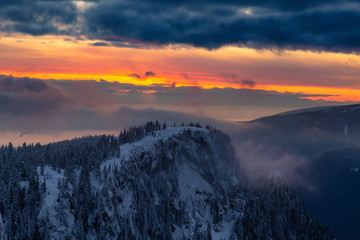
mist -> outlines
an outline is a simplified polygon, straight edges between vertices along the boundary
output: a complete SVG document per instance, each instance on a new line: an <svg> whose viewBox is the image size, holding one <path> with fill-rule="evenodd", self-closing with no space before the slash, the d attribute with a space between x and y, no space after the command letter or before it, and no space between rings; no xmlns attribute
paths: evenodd
<svg viewBox="0 0 360 240"><path fill-rule="evenodd" d="M0 144L7 144L11 142L15 145L20 145L24 142L29 143L46 143L94 134L112 134L116 135L126 127L142 125L148 121L155 121L166 122L169 127L175 124L194 122L204 126L211 125L229 134L236 151L243 176L250 181L267 178L275 172L280 173L283 179L293 185L302 185L312 189L312 184L308 181L309 163L320 154L331 150L347 146L356 142L351 124L347 130L346 142L343 135L330 133L320 129L308 127L293 131L295 129L284 129L285 124L277 126L260 122L252 122L238 123L237 120L248 120L303 106L311 106L321 103L301 98L305 95L297 94L284 94L260 90L238 89L203 89L196 87L176 87L160 85L144 86L108 82L104 80L99 82L95 81L42 80L29 78L17 78L10 76L0 76L0 127ZM147 75L153 75L149 71ZM335 104L330 102L326 104Z"/></svg>
<svg viewBox="0 0 360 240"><path fill-rule="evenodd" d="M256 182L262 180L270 179L274 174L278 177L285 183L292 185L300 185L310 189L314 188L304 175L309 167L309 159L305 157L284 150L279 146L272 146L249 141L240 143L233 142L239 162L240 168L246 179L250 182Z"/></svg>

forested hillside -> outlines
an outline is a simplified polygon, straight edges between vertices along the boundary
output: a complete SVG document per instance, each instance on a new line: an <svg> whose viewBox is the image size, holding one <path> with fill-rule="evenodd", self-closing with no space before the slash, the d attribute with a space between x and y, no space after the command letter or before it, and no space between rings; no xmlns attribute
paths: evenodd
<svg viewBox="0 0 360 240"><path fill-rule="evenodd" d="M331 232L312 217L294 191L283 184L275 177L258 184L250 186L245 184L229 137L220 131L211 127L202 128L197 124L168 127L164 124L148 122L146 125L122 131L119 136L91 136L45 145L24 145L16 148L11 145L0 147L0 213L2 217L0 224L0 233L7 239L254 239L335 239Z"/></svg>

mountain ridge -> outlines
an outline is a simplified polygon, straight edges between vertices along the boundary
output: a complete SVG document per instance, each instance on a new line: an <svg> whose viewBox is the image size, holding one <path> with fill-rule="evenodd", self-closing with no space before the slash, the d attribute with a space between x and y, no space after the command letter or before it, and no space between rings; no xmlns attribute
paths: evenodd
<svg viewBox="0 0 360 240"><path fill-rule="evenodd" d="M44 146L25 146L15 149L4 147L0 156L9 156L14 159L14 164L23 162L17 160L21 154L34 155L27 167L33 170L27 175L21 175L25 166L18 165L20 172L10 181L15 193L10 188L0 188L5 193L13 194L14 202L7 200L7 194L1 195L5 201L0 207L0 211L3 215L6 239L30 238L35 239L220 239L254 239L261 238L284 239L288 238L319 239L336 239L333 234L312 217L294 191L290 188L272 180L253 187L246 186L237 167L237 161L229 136L211 127L204 129L194 126L187 126L171 128L149 123L142 127L129 129L121 133L118 138L110 136L101 136L97 138L88 138ZM1 159L3 167L9 164L6 157ZM18 208L29 215L19 215ZM36 155L44 156L40 162ZM2 181L4 171L0 171ZM23 196L18 198L17 191ZM22 198L25 202L18 204ZM1 187L5 182L0 182Z"/></svg>

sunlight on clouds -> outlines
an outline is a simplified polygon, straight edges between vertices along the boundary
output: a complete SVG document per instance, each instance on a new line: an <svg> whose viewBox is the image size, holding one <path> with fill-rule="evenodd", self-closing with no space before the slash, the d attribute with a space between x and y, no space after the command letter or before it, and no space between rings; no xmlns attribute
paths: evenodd
<svg viewBox="0 0 360 240"><path fill-rule="evenodd" d="M266 85L262 85L264 86L259 86L255 89L261 89L269 91L276 91L284 93L290 92L291 93L300 93L318 95L325 95L323 96L316 96L302 97L300 98L315 100L337 101L341 102L350 101L360 101L360 89L342 88L317 87L311 86L292 86Z"/></svg>
<svg viewBox="0 0 360 240"><path fill-rule="evenodd" d="M92 2L80 1L73 1L74 5L76 5L77 9L81 12L83 13L89 8L97 4L97 3Z"/></svg>
<svg viewBox="0 0 360 240"><path fill-rule="evenodd" d="M171 87L175 82L176 87L187 86L196 86L204 88L224 88L228 87L237 88L247 87L242 84L243 79L251 79L255 84L257 89L271 90L285 92L330 95L324 96L308 97L314 99L345 101L359 101L360 75L359 67L360 63L360 56L355 54L303 51L299 50L295 51L286 50L282 51L259 50L233 46L226 46L212 51L201 48L187 47L172 45L154 49L141 49L137 48L90 46L93 41L85 40L75 40L68 39L64 36L53 36L31 37L19 35L0 38L0 74L11 75L21 77L25 76L43 79L70 79L83 80L87 79L113 81L142 85L163 84ZM157 74L151 77L145 76L148 70ZM139 78L130 76L135 73ZM337 96L332 96L335 92Z"/></svg>
<svg viewBox="0 0 360 240"><path fill-rule="evenodd" d="M249 7L247 10L246 8L243 12L247 15L253 15L253 13L251 9Z"/></svg>

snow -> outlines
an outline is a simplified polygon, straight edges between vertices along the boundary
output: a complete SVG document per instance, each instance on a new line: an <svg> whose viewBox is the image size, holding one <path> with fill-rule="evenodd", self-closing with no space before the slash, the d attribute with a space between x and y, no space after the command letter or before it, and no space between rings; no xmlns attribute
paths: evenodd
<svg viewBox="0 0 360 240"><path fill-rule="evenodd" d="M29 181L20 181L19 184L21 188L23 188L28 189L29 187Z"/></svg>
<svg viewBox="0 0 360 240"><path fill-rule="evenodd" d="M115 165L120 166L121 162L119 158L112 158L108 160L107 160L103 163L102 163L100 167L100 168L102 172L105 166L108 169L110 166L112 170Z"/></svg>
<svg viewBox="0 0 360 240"><path fill-rule="evenodd" d="M360 168L358 167L354 167L356 168L351 168L350 170L356 173L360 171Z"/></svg>
<svg viewBox="0 0 360 240"><path fill-rule="evenodd" d="M155 134L146 136L139 141L131 143L124 144L120 146L120 158L112 158L102 163L100 167L101 171L106 167L108 170L109 166L112 170L116 166L121 167L122 162L130 160L133 155L146 151L151 151L155 147L155 143L160 140L165 141L173 136L183 132L190 129L194 132L208 132L208 130L201 128L185 126L180 126L176 127L167 127L166 129L155 131ZM190 166L185 165L181 168L179 175L179 188L182 194L183 199L185 199L191 195L197 190L202 191L212 192L212 188L196 171L192 170ZM122 192L123 201L121 205L122 211L125 216L131 210L131 205L133 201L133 194L126 189L122 189L123 193ZM157 205L159 204L159 198L158 194L154 190L154 204ZM92 185L97 187L102 188L101 184L92 178Z"/></svg>
<svg viewBox="0 0 360 240"><path fill-rule="evenodd" d="M5 238L4 234L4 230L3 221L1 213L0 214L0 240L3 240Z"/></svg>
<svg viewBox="0 0 360 240"><path fill-rule="evenodd" d="M175 230L172 234L172 239L183 239L184 235L184 229L182 227L176 226L175 225Z"/></svg>
<svg viewBox="0 0 360 240"><path fill-rule="evenodd" d="M211 236L212 240L230 239L231 234L235 221L230 221L232 222L223 222L222 227L223 225L222 231L217 232L213 230L211 230Z"/></svg>
<svg viewBox="0 0 360 240"><path fill-rule="evenodd" d="M120 146L120 158L112 158L102 163L100 167L101 171L106 167L108 170L109 166L112 170L116 166L120 167L124 161L128 161L136 154L146 151L152 151L157 141L164 141L187 130L190 130L194 132L209 132L209 130L201 128L185 126L180 126L176 127L167 127L166 129L155 131L155 134L146 136L142 139L136 142L124 144ZM194 194L196 190L201 191L212 192L212 187L195 171L189 165L185 165L180 168L179 179L179 188L181 192L182 199L186 199L190 196ZM123 200L121 204L122 212L125 215L132 210L131 208L134 198L133 194L127 189L122 189L122 196ZM101 190L102 185L92 177L92 185ZM154 204L159 205L159 195L154 191ZM113 215L110 212L109 215Z"/></svg>
<svg viewBox="0 0 360 240"><path fill-rule="evenodd" d="M42 185L44 180L44 176L45 176L46 186L46 191L43 199L43 203L41 208L40 210L39 217L45 216L47 213L49 217L51 222L56 224L57 222L57 217L56 216L57 214L55 209L54 206L59 195L60 191L58 188L58 181L63 179L64 177L64 170L61 170L60 173L54 170L50 167L45 165L44 170L44 174L42 177L40 174L40 167L37 168L37 173L41 176L39 180L40 184L40 186Z"/></svg>
<svg viewBox="0 0 360 240"><path fill-rule="evenodd" d="M123 215L126 215L132 211L132 205L134 201L134 197L132 192L127 189L124 189L122 192L122 196L123 200L120 206L122 210L123 211L121 211Z"/></svg>
<svg viewBox="0 0 360 240"><path fill-rule="evenodd" d="M175 230L172 234L174 239L178 239L188 235L192 237L187 233L195 227L198 222L211 223L212 219L210 208L207 204L208 197L216 191L201 175L203 170L192 164L191 161L180 161L178 167L178 185L180 196L179 201L186 201L187 209L192 216L190 223L190 229L179 226L175 226ZM109 168L114 169L114 166L120 166L125 161L129 161L135 155L145 151L152 153L156 146L156 142L161 141L165 141L174 136L189 129L193 132L207 133L210 132L206 129L186 126L188 127L169 127L164 130L157 130L154 135L150 135L145 137L139 141L133 143L120 145L120 158L112 158L102 163L100 169ZM61 225L57 212L58 203L56 202L60 193L58 186L58 181L64 179L64 170L57 171L48 166L44 167L44 175L40 176L40 187L43 182L45 176L46 184L46 192L44 195L43 203L38 218L48 216L49 218L49 224L58 232L52 232L51 236L58 236L65 231ZM133 210L134 198L134 193L126 187L121 190L121 195L122 201L118 206L123 216L130 216ZM229 239L235 222L225 217L226 213L223 218L224 222L220 224L216 231L212 228L211 233L212 239ZM103 182L92 173L90 176L92 186L95 191L103 188ZM193 145L185 144L186 151L192 154L194 158L199 158L202 156L196 156L196 150ZM160 197L157 192L153 190L154 203L157 207L160 203ZM106 208L107 213L111 218L114 214L114 209L110 208ZM202 224L202 230L206 231L207 224ZM112 177L114 171L110 171L108 177ZM24 182L19 184L26 188L26 183ZM40 167L37 168L38 174L40 175ZM130 225L133 225L132 220L134 219L130 218ZM236 182L236 179L231 180ZM203 137L206 137L204 133Z"/></svg>
<svg viewBox="0 0 360 240"><path fill-rule="evenodd" d="M161 140L165 141L166 140L173 136L183 132L187 130L207 132L209 131L207 129L187 126L179 126L175 127L167 127L166 129L155 131L154 137L153 135L146 136L139 141L132 143L127 143L120 146L120 158L113 158L104 162L101 166L101 170L105 167L113 166L117 165L120 166L122 161L126 161L130 159L133 154L149 150L154 147L154 143Z"/></svg>
<svg viewBox="0 0 360 240"><path fill-rule="evenodd" d="M160 201L159 197L156 191L154 189L153 193L154 197L154 205L157 206L159 205Z"/></svg>
<svg viewBox="0 0 360 240"><path fill-rule="evenodd" d="M166 129L162 130L155 131L155 135L149 135L145 137L141 140L133 143L128 143L120 146L120 158L113 158L106 161L101 165L101 169L111 166L112 167L116 165L120 166L123 161L129 161L134 154L146 151L150 151L154 146L155 142L162 140L165 141L173 136L178 134L187 130L191 130L194 132L208 132L208 130L201 128L185 126L179 126L177 127L167 127ZM183 200L187 199L190 196L197 190L201 192L213 192L212 188L209 183L204 180L191 166L185 164L179 167L179 187L181 195Z"/></svg>
<svg viewBox="0 0 360 240"><path fill-rule="evenodd" d="M200 174L195 171L187 164L183 164L183 165L179 167L179 177L178 182L182 200L185 200L192 196L196 190L200 191L201 192L212 192L213 190L210 184L201 177Z"/></svg>

